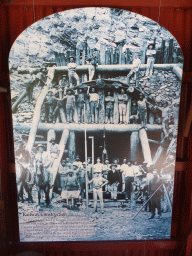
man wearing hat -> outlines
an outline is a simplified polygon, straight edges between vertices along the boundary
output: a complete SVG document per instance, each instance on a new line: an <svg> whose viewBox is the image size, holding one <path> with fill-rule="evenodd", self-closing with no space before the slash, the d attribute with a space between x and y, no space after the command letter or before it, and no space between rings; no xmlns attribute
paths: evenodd
<svg viewBox="0 0 192 256"><path fill-rule="evenodd" d="M49 89L44 101L45 107L45 122L52 123L54 118L54 111L56 107L57 103L57 99L53 94L53 93L52 89Z"/></svg>
<svg viewBox="0 0 192 256"><path fill-rule="evenodd" d="M130 161L129 160L126 166L123 171L125 182L125 188L126 196L125 194L126 199L131 200L132 186L132 182L134 182L134 170L132 165Z"/></svg>
<svg viewBox="0 0 192 256"><path fill-rule="evenodd" d="M91 119L92 123L98 123L99 106L99 97L98 93L96 93L94 88L91 89L91 93L89 93L89 86L88 89L88 93L90 104Z"/></svg>
<svg viewBox="0 0 192 256"><path fill-rule="evenodd" d="M72 93L72 91L73 90L69 89L66 96L63 98L66 98L66 109L67 123L72 123L73 121L74 112L75 108L75 97Z"/></svg>
<svg viewBox="0 0 192 256"><path fill-rule="evenodd" d="M82 168L83 166L82 167L82 162L80 160L79 155L77 155L74 162L73 161L73 165L77 166L78 168Z"/></svg>
<svg viewBox="0 0 192 256"><path fill-rule="evenodd" d="M150 200L151 204L151 217L148 219L153 219L155 216L155 210L157 207L158 213L159 218L161 218L161 201L162 189L160 188L153 196ZM157 173L157 169L154 169L153 172L153 178L150 180L149 185L149 194L150 196L158 189L161 184L161 182L159 178Z"/></svg>
<svg viewBox="0 0 192 256"><path fill-rule="evenodd" d="M97 170L94 170L94 178L87 183L90 183L88 184L93 183L93 191L94 207L94 211L97 212L97 197L99 197L101 208L101 212L103 215L104 211L103 194L102 187L109 182L107 180L103 178Z"/></svg>
<svg viewBox="0 0 192 256"><path fill-rule="evenodd" d="M69 59L69 63L67 65L68 71L69 83L71 88L73 85L73 77L76 81L76 84L79 85L79 77L76 72L77 65L76 64L74 61L75 61L75 58L72 56L70 56Z"/></svg>
<svg viewBox="0 0 192 256"><path fill-rule="evenodd" d="M104 168L103 163L102 165L100 157L97 157L97 162L94 166L94 174L96 172L102 174L102 172Z"/></svg>
<svg viewBox="0 0 192 256"><path fill-rule="evenodd" d="M152 75L153 73L153 68L154 66L156 53L155 46L153 43L150 43L148 46L148 50L146 51L147 61L146 77L148 77Z"/></svg>
<svg viewBox="0 0 192 256"><path fill-rule="evenodd" d="M127 109L128 95L124 93L126 92L124 90L122 87L121 92L118 96L119 112L119 120L120 124L125 123L126 123L126 117Z"/></svg>
<svg viewBox="0 0 192 256"><path fill-rule="evenodd" d="M133 102L132 100L131 111L131 115L129 119L130 119L130 123L137 124L139 118L138 113L138 109L137 102L135 99Z"/></svg>
<svg viewBox="0 0 192 256"><path fill-rule="evenodd" d="M108 173L108 177L107 178L110 188L111 195L111 199L114 199L114 201L117 201L117 196L118 186L120 182L120 175L118 171L116 169L116 165L114 164L111 165L111 169Z"/></svg>
<svg viewBox="0 0 192 256"><path fill-rule="evenodd" d="M109 91L108 90L107 96L105 98L105 103L106 105L105 110L106 116L105 123L108 123L108 120L112 125L113 121L114 105L114 97L111 96L111 92Z"/></svg>
<svg viewBox="0 0 192 256"><path fill-rule="evenodd" d="M142 128L143 126L146 130L147 128L146 129L147 119L147 100L146 100L144 95L142 94L140 94L138 104L137 102L138 106L138 114L141 122Z"/></svg>
<svg viewBox="0 0 192 256"><path fill-rule="evenodd" d="M63 99L63 93L65 89L69 87L69 84L67 80L67 76L66 75L62 75L62 77L60 81L59 80L59 85L58 89L59 93L59 98L62 99Z"/></svg>
<svg viewBox="0 0 192 256"><path fill-rule="evenodd" d="M40 79L31 72L30 73L30 80L27 84L26 88L26 92L28 97L28 102L31 103L32 101L33 90L35 86L36 85L38 84L40 80L38 80Z"/></svg>
<svg viewBox="0 0 192 256"><path fill-rule="evenodd" d="M45 151L45 146L43 144L39 144L37 147L37 152L35 156L34 163L35 170L38 175L42 174L43 168L45 168L45 170L49 173L50 173L52 165L52 162L49 155L47 151ZM31 178L32 183L34 178ZM33 177L34 177L34 173L33 172Z"/></svg>
<svg viewBox="0 0 192 256"><path fill-rule="evenodd" d="M47 84L48 88L52 88L53 86L53 82L55 75L55 71L56 65L54 64L53 66L48 68L47 79Z"/></svg>
<svg viewBox="0 0 192 256"><path fill-rule="evenodd" d="M92 55L92 56L87 59L87 63L89 66L89 81L92 81L95 75L96 65L97 67L98 63L97 53L95 49Z"/></svg>

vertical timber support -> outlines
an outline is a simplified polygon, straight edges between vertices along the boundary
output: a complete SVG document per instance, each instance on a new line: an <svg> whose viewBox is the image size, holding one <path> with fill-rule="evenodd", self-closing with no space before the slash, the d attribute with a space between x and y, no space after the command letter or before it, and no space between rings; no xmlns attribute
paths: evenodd
<svg viewBox="0 0 192 256"><path fill-rule="evenodd" d="M100 48L100 59L101 65L105 65L105 55L106 45L103 43L101 43Z"/></svg>
<svg viewBox="0 0 192 256"><path fill-rule="evenodd" d="M137 131L135 131L131 133L130 140L130 160L133 161L137 160L137 153L139 149L138 150L139 144L139 132Z"/></svg>
<svg viewBox="0 0 192 256"><path fill-rule="evenodd" d="M113 116L114 120L114 124L118 124L119 120L119 116L118 101L118 92L114 91L114 118Z"/></svg>
<svg viewBox="0 0 192 256"><path fill-rule="evenodd" d="M143 55L141 57L141 63L144 64L145 64L146 53L147 45L147 41L144 41L143 46Z"/></svg>
<svg viewBox="0 0 192 256"><path fill-rule="evenodd" d="M148 163L147 166L149 167L152 163L151 151L150 148L147 134L145 129L141 128L143 129L140 129L139 133L140 143L141 141L142 150L144 158L144 161Z"/></svg>
<svg viewBox="0 0 192 256"><path fill-rule="evenodd" d="M69 135L69 131L68 129L64 129L63 131L59 145L60 152L58 157L53 163L50 173L53 174L53 183L55 182L55 178L58 170L59 165L61 161L65 148ZM52 192L51 190L50 192Z"/></svg>
<svg viewBox="0 0 192 256"><path fill-rule="evenodd" d="M32 124L31 125L31 129L29 134L28 141L26 149L31 153L32 148L35 141L35 139L40 118L41 108L43 104L45 97L48 91L48 86L44 86L44 87L41 92L41 93L38 98L36 104L34 111L34 115Z"/></svg>
<svg viewBox="0 0 192 256"><path fill-rule="evenodd" d="M74 161L76 153L76 146L75 133L74 131L70 131L69 134L69 141L68 145L69 159L70 161Z"/></svg>

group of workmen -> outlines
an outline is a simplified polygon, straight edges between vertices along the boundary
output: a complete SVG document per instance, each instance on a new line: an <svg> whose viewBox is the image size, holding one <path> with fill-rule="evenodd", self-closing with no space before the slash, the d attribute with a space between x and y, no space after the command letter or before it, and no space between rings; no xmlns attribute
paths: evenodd
<svg viewBox="0 0 192 256"><path fill-rule="evenodd" d="M44 145L40 144L37 147L37 152L34 161L34 170L36 170L40 164L44 169L50 173L50 187L52 188L55 184L56 175L58 175L60 180L61 195L64 199L77 198L85 199L86 191L86 185L89 192L93 192L94 206L94 211L97 212L97 198L99 198L101 207L101 212L104 213L103 192L110 193L111 197L114 201L117 201L118 192L124 192L126 201L137 200L135 194L141 193L141 195L145 201L158 188L161 182L158 177L157 170L153 170L152 166L148 168L146 161L142 165L138 165L137 161L132 162L125 159L124 158L121 166L117 157L110 164L108 159L106 159L104 165L99 157L97 157L95 165L92 161L91 157L87 157L87 162L81 162L79 156L76 156L75 160L73 161L68 158L62 159L59 165L58 171L52 170L53 161L58 158L60 152L58 146L53 138L50 141L51 144L48 153L45 149ZM155 214L155 208L157 208L159 216L161 216L161 193L159 190L152 198L149 204L150 204L151 218L154 218Z"/></svg>
<svg viewBox="0 0 192 256"><path fill-rule="evenodd" d="M138 165L137 161L131 162L124 158L121 166L117 157L110 164L108 159L106 159L104 165L101 161L100 157L97 157L95 165L92 162L91 156L87 158L87 162L81 162L79 156L76 156L75 160L71 161L67 158L61 161L58 172L60 176L61 187L62 191L68 191L79 190L81 198L85 200L86 190L86 178L88 191L93 192L94 207L94 211L97 212L97 201L99 198L101 209L101 213L104 213L103 192L110 193L110 197L115 203L117 200L118 191L125 195L125 199L127 202L135 200L136 201L141 195L145 201L156 191L156 194L151 199L149 203L149 210L151 213L151 219L153 219L155 215L155 209L157 208L159 217L161 217L161 200L162 190L158 189L161 184L157 170L151 167L147 167L147 163L145 161L142 165ZM146 205L145 209L147 210L148 206Z"/></svg>

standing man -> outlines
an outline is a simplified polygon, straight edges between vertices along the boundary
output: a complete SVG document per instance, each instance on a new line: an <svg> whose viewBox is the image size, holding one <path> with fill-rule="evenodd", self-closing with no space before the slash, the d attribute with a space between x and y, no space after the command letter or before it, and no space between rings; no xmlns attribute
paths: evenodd
<svg viewBox="0 0 192 256"><path fill-rule="evenodd" d="M65 191L66 189L66 182L68 169L64 166L66 166L66 164L65 160L61 160L60 164L59 165L58 172L60 176L60 182L62 191Z"/></svg>
<svg viewBox="0 0 192 256"><path fill-rule="evenodd" d="M120 124L125 123L126 123L126 118L127 108L128 96L129 95L125 94L123 87L121 90L121 94L118 95L119 112L119 118Z"/></svg>
<svg viewBox="0 0 192 256"><path fill-rule="evenodd" d="M82 88L79 88L76 101L77 101L77 108L78 120L79 124L82 123L84 123L85 122L84 113L85 96L85 95Z"/></svg>
<svg viewBox="0 0 192 256"><path fill-rule="evenodd" d="M142 127L146 129L147 130L146 126L147 122L147 101L144 96L143 94L140 94L139 100L137 104L138 104L138 113L141 123Z"/></svg>
<svg viewBox="0 0 192 256"><path fill-rule="evenodd" d="M90 102L91 118L92 123L98 123L99 105L99 97L98 93L96 93L94 88L91 89L91 93L89 93L89 86L88 88L88 94L90 98L89 100Z"/></svg>
<svg viewBox="0 0 192 256"><path fill-rule="evenodd" d="M151 217L148 219L153 219L155 216L155 210L157 207L158 213L158 217L161 218L161 196L162 194L161 187L153 196L150 200L151 204ZM159 178L157 173L157 169L154 169L153 172L153 177L149 182L149 192L150 196L158 189L161 184L161 182Z"/></svg>
<svg viewBox="0 0 192 256"><path fill-rule="evenodd" d="M135 99L132 103L131 110L131 114L130 118L129 118L131 123L136 124L137 124L139 118L138 115L138 109L137 102Z"/></svg>
<svg viewBox="0 0 192 256"><path fill-rule="evenodd" d="M67 80L67 76L66 75L62 75L62 77L60 81L59 80L59 85L58 89L59 93L59 99L63 99L63 94L66 89L67 87L68 89L69 84Z"/></svg>
<svg viewBox="0 0 192 256"><path fill-rule="evenodd" d="M107 184L108 181L101 176L100 173L95 170L94 173L94 177L93 179L89 181L89 183L93 183L93 191L94 207L94 211L97 212L97 197L99 197L101 208L101 212L103 215L104 211L103 194L102 187L106 184Z"/></svg>
<svg viewBox="0 0 192 256"><path fill-rule="evenodd" d="M102 163L101 164L101 160L100 157L97 157L97 162L94 166L94 174L96 172L102 174L104 167Z"/></svg>
<svg viewBox="0 0 192 256"><path fill-rule="evenodd" d="M72 90L70 89L69 88L68 93L64 98L66 98L66 109L67 123L72 123L73 121L74 112L75 106L75 97L72 93Z"/></svg>
<svg viewBox="0 0 192 256"><path fill-rule="evenodd" d="M170 111L170 107L168 107L168 102L166 101L164 102L163 103L163 108L155 106L157 107L154 107L160 110L161 110L162 114L162 126L164 134L164 138L167 138L169 135L169 125Z"/></svg>
<svg viewBox="0 0 192 256"><path fill-rule="evenodd" d="M38 84L40 80L39 79L37 76L35 76L31 71L30 75L30 79L28 83L27 82L26 90L28 98L28 102L31 103L32 101L33 92L34 86Z"/></svg>
<svg viewBox="0 0 192 256"><path fill-rule="evenodd" d="M155 46L153 43L150 43L148 46L148 50L146 51L147 61L146 77L150 77L153 73L153 68L154 66L156 53Z"/></svg>
<svg viewBox="0 0 192 256"><path fill-rule="evenodd" d="M70 56L69 59L69 63L67 65L68 71L69 83L71 88L73 85L73 78L76 80L76 84L79 85L80 81L79 82L79 77L76 72L77 65L76 64L74 61L75 61L75 58L72 56Z"/></svg>
<svg viewBox="0 0 192 256"><path fill-rule="evenodd" d="M141 63L141 61L137 53L135 53L134 58L132 65L132 69L131 70L127 76L129 79L133 74L134 76L134 81L135 79L135 82L138 77L139 70Z"/></svg>
<svg viewBox="0 0 192 256"><path fill-rule="evenodd" d="M111 92L110 91L107 93L107 97L105 97L106 109L105 107L106 118L105 123L106 123L110 122L112 125L113 121L114 105L114 97L111 96Z"/></svg>
<svg viewBox="0 0 192 256"><path fill-rule="evenodd" d="M93 55L87 59L87 61L89 65L89 81L92 81L95 75L96 67L98 64L97 52L94 50Z"/></svg>
<svg viewBox="0 0 192 256"><path fill-rule="evenodd" d="M131 200L132 186L132 182L134 182L134 172L133 165L132 167L130 160L127 165L127 168L124 168L125 185L126 199Z"/></svg>
<svg viewBox="0 0 192 256"><path fill-rule="evenodd" d="M117 194L118 186L120 182L120 177L119 172L114 168L116 168L115 164L113 164L111 165L111 169L108 173L108 175L107 179L110 186L111 198L112 199L115 201L117 201Z"/></svg>
<svg viewBox="0 0 192 256"><path fill-rule="evenodd" d="M51 122L55 123L55 109L57 105L57 99L53 94L53 93L52 89L49 89L44 101L45 109L45 123L53 123Z"/></svg>

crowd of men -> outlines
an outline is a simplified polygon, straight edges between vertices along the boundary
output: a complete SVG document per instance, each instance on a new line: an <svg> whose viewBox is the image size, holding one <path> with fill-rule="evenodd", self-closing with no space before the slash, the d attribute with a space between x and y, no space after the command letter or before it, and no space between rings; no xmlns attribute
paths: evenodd
<svg viewBox="0 0 192 256"><path fill-rule="evenodd" d="M75 160L73 161L68 158L62 159L57 172L51 169L54 160L58 158L59 152L58 144L56 144L54 139L51 139L51 145L49 151L45 151L45 147L40 143L37 147L37 152L34 161L34 175L39 166L40 166L50 173L50 187L53 188L56 176L58 174L60 182L61 191L61 195L64 199L77 198L85 199L86 195L86 178L88 191L93 193L94 205L94 211L97 211L97 199L99 198L101 206L101 212L104 213L103 193L110 194L110 198L114 201L117 201L117 197L119 192L123 195L125 195L125 200L128 202L132 200L137 200L141 195L145 202L159 187L161 183L161 178L160 180L156 168L154 171L153 166L147 168L147 164L145 161L142 165L138 165L137 161L131 162L123 158L123 162L120 166L118 158L114 158L111 164L107 158L104 164L102 163L100 158L98 156L95 164L92 163L91 157L87 157L87 162L81 162L79 156L76 156ZM151 214L151 218L154 218L155 214L155 208L157 208L159 216L161 216L161 203L162 187L156 193L149 202ZM147 211L147 204L145 208Z"/></svg>

